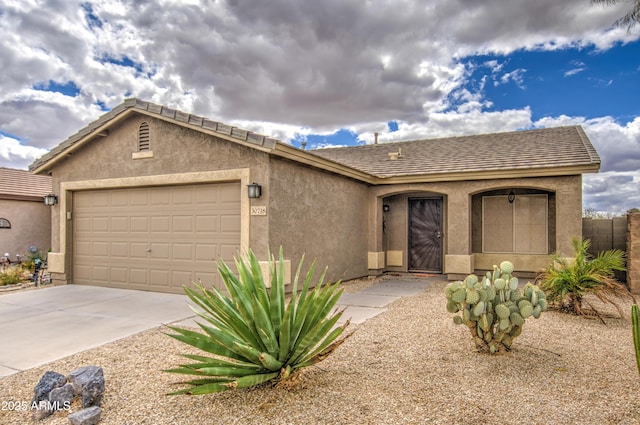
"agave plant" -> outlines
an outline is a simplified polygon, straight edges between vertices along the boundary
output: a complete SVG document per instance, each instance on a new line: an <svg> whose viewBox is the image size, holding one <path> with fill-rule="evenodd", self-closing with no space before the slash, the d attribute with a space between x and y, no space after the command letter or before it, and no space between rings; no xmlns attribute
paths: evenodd
<svg viewBox="0 0 640 425"><path fill-rule="evenodd" d="M222 260L217 268L226 287L228 296L215 288L207 289L199 285L194 289L184 287L187 295L199 309L193 310L208 323L197 323L204 333L173 326L168 327L176 333L167 335L210 354L205 356L186 354L181 355L193 361L165 372L194 375L196 378L182 383L190 386L171 394L204 394L254 386L268 381L285 382L291 379L303 368L321 362L351 335L340 337L350 322L335 326L345 309L337 311L333 308L344 290L338 288L340 282L323 284L326 272L326 268L315 287L310 289L316 261L311 266L298 293L303 256L299 264L292 286L290 302L285 303L285 286L282 248L278 262L270 255L270 288L267 288L258 260L251 251L245 259L235 259L237 277Z"/></svg>
<svg viewBox="0 0 640 425"><path fill-rule="evenodd" d="M568 259L561 257L558 253L552 255L552 262L537 278L541 288L546 292L549 301L559 305L560 311L571 314L584 315L586 311L583 304L587 305L590 311L597 315L603 323L604 321L600 312L584 297L588 294L593 294L604 303L608 303L614 306L622 317L623 311L616 301L620 298L628 297L635 302L635 299L625 286L620 283L615 279L614 272L625 270L624 252L620 250L610 250L604 251L594 258L587 253L591 242L587 239L573 238L572 243L574 250L574 259Z"/></svg>

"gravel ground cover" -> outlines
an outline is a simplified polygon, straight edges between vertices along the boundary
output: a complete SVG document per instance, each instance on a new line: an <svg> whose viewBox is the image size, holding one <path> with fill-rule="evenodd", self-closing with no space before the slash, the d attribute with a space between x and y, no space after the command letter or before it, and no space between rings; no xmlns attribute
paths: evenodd
<svg viewBox="0 0 640 425"><path fill-rule="evenodd" d="M397 300L383 313L358 326L349 326L355 333L331 357L304 373L297 389L291 390L264 385L256 388L202 396L165 396L167 392L176 389L181 376L162 372L166 368L175 367L182 359L176 354L195 351L164 334L160 327L14 375L0 379L0 424L23 424L31 422L31 412L7 409L8 402L29 402L33 395L33 387L44 372L50 369L66 375L77 367L93 364L103 367L106 381L101 424L471 424L640 424L640 376L636 368L630 320L609 318L606 325L594 319L575 317L548 310L539 320L528 319L511 353L494 357L476 353L467 327L455 325L445 307L444 282L434 282L422 294ZM60 412L40 422L44 424L68 424L67 412ZM344 284L348 292L360 290L376 282L365 279ZM625 311L629 312L630 303L623 303ZM81 408L74 403L72 410Z"/></svg>

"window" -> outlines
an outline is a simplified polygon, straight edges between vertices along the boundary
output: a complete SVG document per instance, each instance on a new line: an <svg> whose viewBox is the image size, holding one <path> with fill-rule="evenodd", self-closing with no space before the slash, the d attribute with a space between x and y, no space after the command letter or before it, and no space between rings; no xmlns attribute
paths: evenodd
<svg viewBox="0 0 640 425"><path fill-rule="evenodd" d="M150 134L149 123L144 122L139 126L138 143L138 151L142 152L143 151L150 151Z"/></svg>
<svg viewBox="0 0 640 425"><path fill-rule="evenodd" d="M8 220L4 218L0 218L0 229L9 229L11 228L11 224Z"/></svg>
<svg viewBox="0 0 640 425"><path fill-rule="evenodd" d="M509 196L486 196L482 198L483 224L482 229L483 253L511 253L534 254L548 254L548 196L540 193L535 195L518 195L510 201Z"/></svg>

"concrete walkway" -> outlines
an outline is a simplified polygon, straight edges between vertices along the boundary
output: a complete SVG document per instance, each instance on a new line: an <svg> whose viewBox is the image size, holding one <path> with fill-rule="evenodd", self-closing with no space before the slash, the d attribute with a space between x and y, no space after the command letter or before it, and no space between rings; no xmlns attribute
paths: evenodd
<svg viewBox="0 0 640 425"><path fill-rule="evenodd" d="M194 314L188 304L186 296L161 293L77 285L67 285L0 295L0 378L25 370L165 324L176 324L180 326L195 326ZM344 323L350 317L353 324L359 324L383 312L386 306L401 297L415 295L422 292L435 278L416 279L399 277L398 279L384 278L370 287L356 293L343 294L337 306L347 306L345 313L341 319Z"/></svg>

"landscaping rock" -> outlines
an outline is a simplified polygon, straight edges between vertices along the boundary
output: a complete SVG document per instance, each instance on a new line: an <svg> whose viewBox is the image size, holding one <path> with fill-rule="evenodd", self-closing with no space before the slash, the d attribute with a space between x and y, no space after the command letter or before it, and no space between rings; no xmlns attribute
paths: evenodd
<svg viewBox="0 0 640 425"><path fill-rule="evenodd" d="M55 388L61 387L67 382L67 378L63 375L53 371L47 371L42 377L34 389L34 396L30 404L38 404L42 401L49 401L49 393Z"/></svg>
<svg viewBox="0 0 640 425"><path fill-rule="evenodd" d="M58 388L54 388L49 394L49 403L52 408L56 410L67 410L69 409L74 396L74 386L70 383L68 383L63 386Z"/></svg>
<svg viewBox="0 0 640 425"><path fill-rule="evenodd" d="M72 371L69 376L69 380L73 385L76 395L81 395L83 407L100 406L105 387L105 382L102 368L95 366L86 366Z"/></svg>
<svg viewBox="0 0 640 425"><path fill-rule="evenodd" d="M97 424L100 420L101 414L101 408L97 406L92 406L71 414L67 417L70 423L74 425L93 425Z"/></svg>

